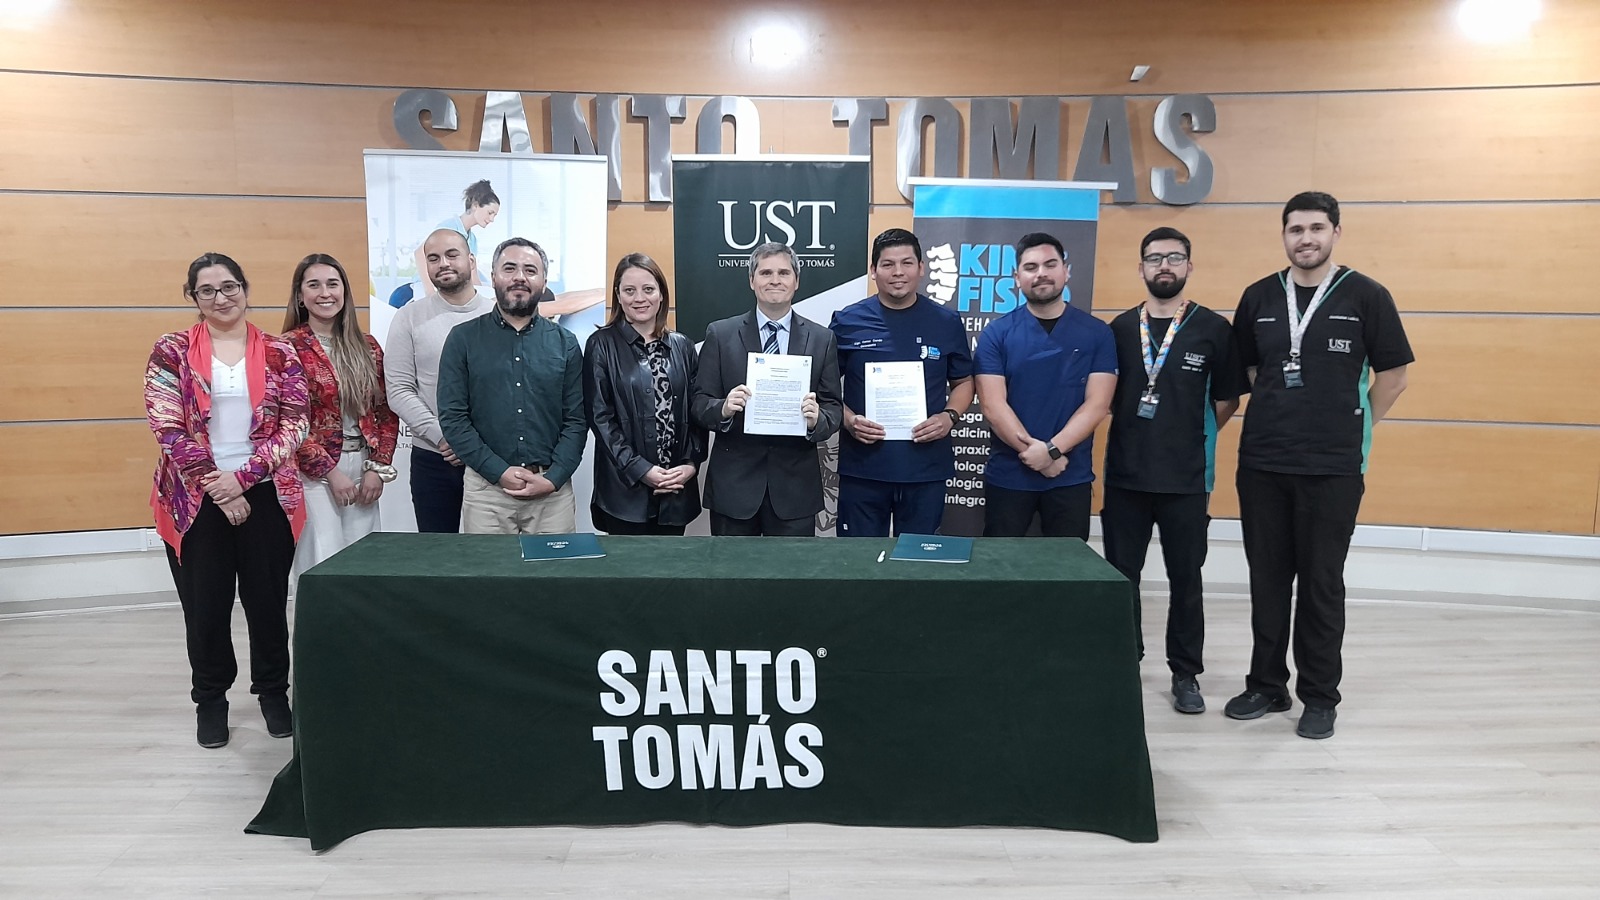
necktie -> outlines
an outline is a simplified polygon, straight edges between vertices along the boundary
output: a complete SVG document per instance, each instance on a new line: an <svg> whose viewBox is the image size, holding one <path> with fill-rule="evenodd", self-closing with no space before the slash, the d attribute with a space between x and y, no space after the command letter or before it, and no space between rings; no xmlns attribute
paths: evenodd
<svg viewBox="0 0 1600 900"><path fill-rule="evenodd" d="M767 333L765 339L762 352L765 354L780 354L778 339L780 327L777 323L769 322L763 325Z"/></svg>

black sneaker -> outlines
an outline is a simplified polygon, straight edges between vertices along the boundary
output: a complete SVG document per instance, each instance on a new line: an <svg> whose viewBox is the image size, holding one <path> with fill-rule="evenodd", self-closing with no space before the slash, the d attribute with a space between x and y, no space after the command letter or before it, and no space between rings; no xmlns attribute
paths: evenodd
<svg viewBox="0 0 1600 900"><path fill-rule="evenodd" d="M213 749L225 746L229 739L228 714L228 702L224 699L217 699L197 705L197 742L204 748Z"/></svg>
<svg viewBox="0 0 1600 900"><path fill-rule="evenodd" d="M1180 676L1174 675L1172 679L1172 687L1171 691L1174 698L1174 707L1178 712L1188 714L1197 714L1205 712L1205 704L1198 685L1197 680L1194 676Z"/></svg>
<svg viewBox="0 0 1600 900"><path fill-rule="evenodd" d="M1231 699L1225 706L1225 714L1232 719L1249 720L1259 718L1267 712L1280 712L1289 710L1293 704L1287 696L1279 695L1269 695L1258 691L1248 690Z"/></svg>
<svg viewBox="0 0 1600 900"><path fill-rule="evenodd" d="M1334 724L1336 717L1336 709L1329 707L1317 707L1307 706L1304 711L1297 726L1297 733L1300 737L1316 740L1330 738L1334 733Z"/></svg>
<svg viewBox="0 0 1600 900"><path fill-rule="evenodd" d="M259 700L261 709L269 735L274 738L286 738L293 735L293 723L291 711L286 695L278 692L278 694L262 695Z"/></svg>

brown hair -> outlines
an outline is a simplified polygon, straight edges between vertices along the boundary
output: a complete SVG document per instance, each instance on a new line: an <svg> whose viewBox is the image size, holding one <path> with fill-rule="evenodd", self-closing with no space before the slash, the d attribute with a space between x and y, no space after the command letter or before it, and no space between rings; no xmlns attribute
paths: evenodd
<svg viewBox="0 0 1600 900"><path fill-rule="evenodd" d="M646 271L654 278L661 296L661 302L657 311L655 325L651 335L651 339L659 339L667 333L666 323L670 304L670 294L664 274L659 266L650 256L640 253L631 253L621 258L615 268L611 293L611 299L613 310L608 324L615 325L625 323L626 319L618 297L621 279L628 269L638 269Z"/></svg>
<svg viewBox="0 0 1600 900"><path fill-rule="evenodd" d="M343 266L329 254L314 253L304 258L296 267L291 284L291 294L284 322L285 332L309 323L309 312L301 298L301 290L307 270L314 265L327 265L336 271L342 283L344 303L333 324L329 354L338 382L341 412L357 418L369 412L380 398L377 366L358 322L350 282Z"/></svg>

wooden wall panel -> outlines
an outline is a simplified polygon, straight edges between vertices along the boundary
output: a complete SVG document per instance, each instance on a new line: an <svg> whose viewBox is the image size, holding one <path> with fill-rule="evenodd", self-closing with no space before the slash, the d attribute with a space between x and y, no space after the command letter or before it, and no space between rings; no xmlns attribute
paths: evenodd
<svg viewBox="0 0 1600 900"><path fill-rule="evenodd" d="M669 10L637 0L604 5L486 0L473 4L471 20L494 28L494 39L465 54L440 52L442 36L464 28L457 8L428 0L349 0L336 4L296 0L231 6L225 16L203 0L77 0L54 9L21 40L0 41L0 68L319 83L494 88L712 93L728 90L760 95L875 95L1126 91L1129 67L1138 60L1154 67L1142 86L1154 91L1207 92L1342 90L1600 81L1600 10L1584 0L1547 0L1531 40L1479 45L1463 38L1453 21L1454 3L1399 3L1371 0L1292 6L1269 0L1242 0L1198 6L1185 0L1130 0L1114 4L1062 4L1038 0L1010 4L999 14L984 14L957 0L927 0L910 19L900 5L824 0L772 10L707 0L679 0ZM764 65L750 55L751 29L777 21L803 34L805 45L793 66Z"/></svg>
<svg viewBox="0 0 1600 900"><path fill-rule="evenodd" d="M358 200L302 200L54 194L0 194L0 220L28 224L9 233L6 255L0 259L0 307L189 307L181 292L188 264L201 253L214 250L235 257L250 279L256 303L285 304L293 267L310 252L327 252L344 262L357 298L367 296L367 247L364 203ZM94 263L58 265L49 262L76 248ZM38 281L40 264L49 266L49 280ZM24 289L30 283L48 287L44 291Z"/></svg>
<svg viewBox="0 0 1600 900"><path fill-rule="evenodd" d="M1595 504L1600 492L1600 429L1509 427L1394 422L1379 424L1374 442L1361 521L1376 524L1415 524L1495 530L1594 533Z"/></svg>
<svg viewBox="0 0 1600 900"><path fill-rule="evenodd" d="M366 303L363 148L398 147L390 106L404 87L444 87L458 103L460 130L436 135L448 150L477 150L484 89L523 89L536 150L548 152L549 91L731 93L757 98L763 153L845 153L846 130L831 122L831 97L891 96L892 118L875 126L871 234L913 218L895 186L896 117L906 97L1063 95L1061 176L1072 177L1092 94L1128 92L1139 206L1105 205L1098 257L1098 313L1109 315L1143 296L1133 261L1139 236L1159 224L1179 226L1197 241L1193 295L1227 312L1245 284L1283 266L1277 211L1299 189L1329 189L1347 204L1339 260L1371 273L1394 291L1421 359L1392 421L1381 426L1364 522L1600 532L1600 401L1590 396L1600 360L1583 350L1600 338L1600 295L1573 286L1574 259L1585 258L1600 221L1600 137L1589 124L1600 97L1600 4L1550 0L1530 40L1477 46L1459 36L1448 5L1361 0L1303 8L1256 0L1196 8L1176 0L1071 6L1028 0L998 16L972 16L969 4L931 0L911 22L899 7L821 0L775 13L694 0L661 9L631 0L605 7L484 0L473 16L496 24L497 42L467 56L439 52L441 27L461 20L435 0L231 5L221 12L200 0L75 0L0 44L0 98L11 124L0 133L0 220L13 223L0 271L0 429L4 508L42 510L11 528L44 531L145 524L148 458L101 503L102 487L62 500L26 493L60 486L58 474L96 465L106 449L154 453L143 425L139 375L154 336L193 320L176 288L188 260L204 249L228 251L247 267L259 308L284 303L289 270L304 253L324 249L345 260ZM1199 139L1217 166L1208 203L1180 210L1152 203L1149 169L1176 163L1154 139L1150 118L1162 95L1211 93L1220 127ZM624 203L608 214L608 257L647 251L673 275L671 206L646 204L645 126L624 103L620 145ZM750 29L779 20L808 39L789 69L751 57ZM1224 433L1217 514L1229 514L1237 425ZM695 153L695 121L704 99L690 99L687 118L670 131L673 153ZM88 248L91 264L51 264L69 248ZM282 310L261 308L254 320L276 331ZM1133 62L1153 66L1138 86L1125 81ZM957 143L964 173L970 144L965 123Z"/></svg>
<svg viewBox="0 0 1600 900"><path fill-rule="evenodd" d="M154 524L148 504L157 452L155 441L145 421L25 424L0 424L0 511L0 533L16 534L146 527Z"/></svg>
<svg viewBox="0 0 1600 900"><path fill-rule="evenodd" d="M143 375L153 344L162 334L191 327L197 320L195 314L179 308L174 310L36 311L0 310L0 383L7 387L0 395L0 422L143 418ZM283 323L284 307L254 307L249 314L250 321L266 332L278 333Z"/></svg>
<svg viewBox="0 0 1600 900"><path fill-rule="evenodd" d="M1600 355L1591 348L1600 347L1600 317L1417 316L1407 320L1407 332L1419 362L1409 370L1408 386L1391 415L1407 419L1422 419L1600 425Z"/></svg>
<svg viewBox="0 0 1600 900"><path fill-rule="evenodd" d="M1400 525L1587 534L1600 533L1595 521L1600 493L1600 430L1579 428L1490 426L1387 422L1378 427L1360 520L1363 524ZM0 508L7 511L0 534L139 527L149 525L147 502L155 452L154 440L143 420L89 423L0 424ZM1219 442L1216 490L1211 513L1220 519L1238 517L1234 483L1239 422L1226 427Z"/></svg>
<svg viewBox="0 0 1600 900"><path fill-rule="evenodd" d="M17 289L0 292L0 306L166 306L183 302L177 291L189 259L211 248L238 258L260 293L277 303L294 264L309 251L326 251L346 262L357 295L365 294L366 227L362 200L349 200L0 193L0 220L29 223L13 232L6 256L0 259L0 284L23 285L33 277L27 268L69 246L95 247L97 266L57 266L52 270L48 295ZM1336 258L1373 275L1390 288L1403 312L1435 311L1600 314L1600 293L1571 289L1570 262L1588 251L1585 237L1600 232L1600 203L1447 205L1353 204L1344 207L1345 230ZM1118 311L1139 302L1144 293L1134 261L1141 236L1157 226L1177 226L1193 239L1196 262L1190 293L1213 309L1231 310L1243 286L1285 265L1279 234L1279 205L1236 205L1103 207L1097 258L1097 308ZM654 255L671 274L672 216L670 204L614 206L608 216L608 252L613 259L634 249ZM912 226L910 207L878 205L869 216L869 237L887 228ZM116 273L109 287L104 273Z"/></svg>
<svg viewBox="0 0 1600 900"><path fill-rule="evenodd" d="M0 131L0 189L357 197L364 194L362 149L400 146L389 115L396 90L355 88L332 89L71 77L0 73L0 99L26 127ZM1600 154L1600 135L1588 127L1589 111L1600 103L1600 87L1579 86L1518 90L1399 92L1320 96L1232 96L1218 98L1219 130L1201 140L1217 167L1211 202L1277 203L1314 185L1350 201L1600 198L1600 174L1587 161ZM842 130L832 125L827 100L761 101L764 151L796 153L840 153L846 144ZM1149 168L1176 164L1155 142L1149 119L1154 100L1131 102L1138 196L1149 203ZM903 104L893 103L890 123L875 130L873 201L901 203L895 184L894 128ZM642 201L643 125L624 127L625 197ZM1072 177L1087 103L1073 100L1064 111L1062 176ZM672 135L675 152L691 152L698 101ZM448 146L466 150L480 123L465 115ZM548 151L549 139L530 94L530 123L537 151ZM115 111L102 117L83 114L100 106ZM966 172L964 127L961 171Z"/></svg>
<svg viewBox="0 0 1600 900"><path fill-rule="evenodd" d="M1504 426L1386 421L1377 425L1359 522L1367 524L1589 534L1600 533L1594 522L1600 487L1600 429L1544 426ZM1216 489L1212 499L1212 516L1236 519L1239 506L1234 486L1242 419L1229 424L1218 439Z"/></svg>
<svg viewBox="0 0 1600 900"><path fill-rule="evenodd" d="M1318 96L1314 115L1318 147L1311 181L1343 199L1445 199L1450 200L1600 198L1600 173L1591 162L1600 156L1600 134L1593 126L1593 111L1600 103L1600 86L1586 85L1563 88L1490 90L1369 95L1337 94Z"/></svg>

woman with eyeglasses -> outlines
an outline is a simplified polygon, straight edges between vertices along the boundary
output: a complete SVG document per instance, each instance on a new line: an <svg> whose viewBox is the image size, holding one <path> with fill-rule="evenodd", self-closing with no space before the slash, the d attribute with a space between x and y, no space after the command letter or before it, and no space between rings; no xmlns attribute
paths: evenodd
<svg viewBox="0 0 1600 900"><path fill-rule="evenodd" d="M707 434L688 415L688 401L697 369L697 354L690 339L665 327L670 297L663 272L649 256L636 253L623 257L615 268L612 289L614 311L608 323L594 332L585 345L584 390L587 419L597 441L591 514L596 527L611 534L680 534L702 512L697 473L707 454Z"/></svg>
<svg viewBox="0 0 1600 900"><path fill-rule="evenodd" d="M379 528L379 500L385 484L397 477L392 462L398 434L398 419L388 406L383 375L383 354L376 340L361 331L346 271L334 257L320 253L306 256L295 269L284 324L284 338L294 347L308 379L310 432L295 457L306 491L307 528L298 545L292 576L297 579L303 572Z"/></svg>
<svg viewBox="0 0 1600 900"><path fill-rule="evenodd" d="M243 606L249 633L251 692L257 695L269 735L286 738L294 732L287 694L290 661L286 612L288 581L297 539L304 521L303 490L292 456L307 433L307 383L296 353L288 343L247 323L249 284L237 262L225 255L208 252L190 263L183 293L198 309L200 321L189 329L164 335L155 344L147 366L145 388L146 413L160 449L151 500L157 531L163 538L184 616L199 744L211 749L229 742L227 692L238 674L230 628L235 593Z"/></svg>

